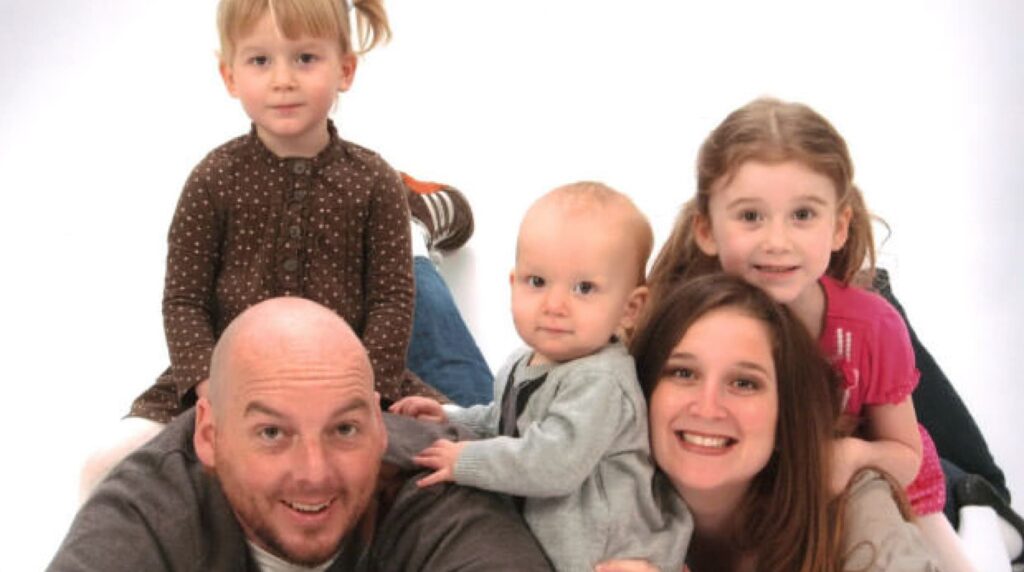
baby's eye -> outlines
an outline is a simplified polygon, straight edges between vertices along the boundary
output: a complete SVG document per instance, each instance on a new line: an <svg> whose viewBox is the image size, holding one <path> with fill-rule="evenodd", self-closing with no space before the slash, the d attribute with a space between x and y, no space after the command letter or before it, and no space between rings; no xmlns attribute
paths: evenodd
<svg viewBox="0 0 1024 572"><path fill-rule="evenodd" d="M541 277L535 275L531 275L526 277L526 283L530 286L534 288L542 288L545 284L545 280Z"/></svg>
<svg viewBox="0 0 1024 572"><path fill-rule="evenodd" d="M302 64L309 64L314 62L320 59L315 54L309 53L303 53L298 56L297 61Z"/></svg>
<svg viewBox="0 0 1024 572"><path fill-rule="evenodd" d="M251 56L248 60L247 60L249 64L256 66L266 66L269 62L269 58L263 55Z"/></svg>
<svg viewBox="0 0 1024 572"><path fill-rule="evenodd" d="M752 210L744 210L739 213L739 219L744 222L752 223L760 221L763 217L759 212Z"/></svg>
<svg viewBox="0 0 1024 572"><path fill-rule="evenodd" d="M802 208L797 210L793 214L793 218L798 221L808 221L813 219L817 215L812 209L806 208Z"/></svg>
<svg viewBox="0 0 1024 572"><path fill-rule="evenodd" d="M582 281L575 284L572 290L574 294L586 295L592 292L596 289L596 285L592 282L588 281Z"/></svg>

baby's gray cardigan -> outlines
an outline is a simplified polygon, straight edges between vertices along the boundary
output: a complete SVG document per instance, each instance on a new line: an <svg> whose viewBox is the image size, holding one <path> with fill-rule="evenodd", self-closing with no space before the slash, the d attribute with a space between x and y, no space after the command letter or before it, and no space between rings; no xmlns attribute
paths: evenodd
<svg viewBox="0 0 1024 572"><path fill-rule="evenodd" d="M565 363L527 366L531 352L528 348L516 352L502 368L494 384L495 403L467 408L447 408L450 421L466 425L487 439L467 442L453 471L457 483L524 497L524 517L558 571L591 571L596 563L612 558L644 558L664 570L681 571L692 528L691 515L663 476L655 477L649 449L646 406L636 378L634 362L621 343L612 343L594 354ZM498 436L502 393L512 370L516 385L548 373L546 381L531 395L517 422L520 438Z"/></svg>

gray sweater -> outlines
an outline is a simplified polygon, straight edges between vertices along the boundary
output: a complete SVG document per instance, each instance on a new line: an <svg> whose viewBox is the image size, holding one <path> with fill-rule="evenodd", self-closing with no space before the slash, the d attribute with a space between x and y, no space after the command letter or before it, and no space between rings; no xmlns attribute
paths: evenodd
<svg viewBox="0 0 1024 572"><path fill-rule="evenodd" d="M466 443L454 470L457 483L524 497L523 515L558 571L590 571L599 562L613 558L643 558L664 570L680 571L693 526L689 512L664 478L657 477L650 457L645 403L636 378L634 363L621 343L612 343L593 354L567 363L529 366L530 349L520 350L503 366L496 379L494 393L500 401L511 375L514 391L547 374L542 384L531 393L515 424L519 437L498 436L502 402L467 408L446 408L452 422L465 424L486 439Z"/></svg>

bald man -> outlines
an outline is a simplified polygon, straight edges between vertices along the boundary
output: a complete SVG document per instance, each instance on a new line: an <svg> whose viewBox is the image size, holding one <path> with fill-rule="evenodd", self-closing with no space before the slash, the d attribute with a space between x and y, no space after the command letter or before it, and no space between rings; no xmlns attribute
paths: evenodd
<svg viewBox="0 0 1024 572"><path fill-rule="evenodd" d="M455 429L381 414L367 353L352 330L332 311L301 298L278 298L259 303L240 315L222 334L211 361L209 392L194 409L171 422L161 434L119 464L80 511L49 569L54 571L229 570L268 572L282 570L549 570L549 564L509 501L477 490L450 485L421 489L415 486L413 455L438 437L460 438Z"/></svg>

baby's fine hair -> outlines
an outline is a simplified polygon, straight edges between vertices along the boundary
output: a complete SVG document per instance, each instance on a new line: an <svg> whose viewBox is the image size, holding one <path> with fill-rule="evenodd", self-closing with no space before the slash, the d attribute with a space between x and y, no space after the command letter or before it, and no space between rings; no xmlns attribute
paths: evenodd
<svg viewBox="0 0 1024 572"><path fill-rule="evenodd" d="M832 253L826 274L848 285L855 278L869 282L874 272L876 256L870 216L861 192L853 182L854 167L845 140L826 118L804 104L769 98L759 98L730 113L709 135L700 148L697 163L697 194L683 206L672 232L653 264L649 280L653 289L663 288L676 281L721 270L718 258L703 254L694 237L696 217L709 219L709 195L721 184L727 184L745 162L750 160L769 163L796 161L829 179L837 192L837 209L850 208L852 213L847 241L842 249Z"/></svg>
<svg viewBox="0 0 1024 572"><path fill-rule="evenodd" d="M653 231L648 219L628 196L603 183L591 181L580 181L558 187L550 191L535 202L534 206L554 202L569 211L592 209L596 207L613 211L622 218L622 222L627 228L627 234L634 243L637 255L637 286L646 283L646 268L653 246Z"/></svg>
<svg viewBox="0 0 1024 572"><path fill-rule="evenodd" d="M231 62L238 39L250 31L268 11L286 38L295 38L301 35L337 40L342 55L361 54L390 39L391 33L382 0L352 0L351 9L355 11L358 46L353 48L349 12L349 0L221 0L218 9L218 30L220 42L220 58L222 63Z"/></svg>

